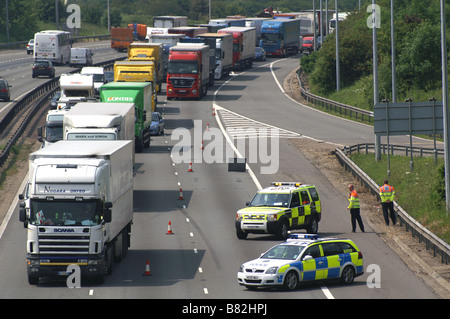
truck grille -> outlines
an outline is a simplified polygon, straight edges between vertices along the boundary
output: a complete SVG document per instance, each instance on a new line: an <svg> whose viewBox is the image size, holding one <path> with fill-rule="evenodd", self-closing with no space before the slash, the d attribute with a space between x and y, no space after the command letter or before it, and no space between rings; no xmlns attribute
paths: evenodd
<svg viewBox="0 0 450 319"><path fill-rule="evenodd" d="M189 88L193 86L195 79L189 78L169 78L169 79L171 83L174 88Z"/></svg>
<svg viewBox="0 0 450 319"><path fill-rule="evenodd" d="M89 253L89 246L90 238L89 234L83 233L85 234L39 234L39 252L49 255L68 255L77 254L77 255Z"/></svg>

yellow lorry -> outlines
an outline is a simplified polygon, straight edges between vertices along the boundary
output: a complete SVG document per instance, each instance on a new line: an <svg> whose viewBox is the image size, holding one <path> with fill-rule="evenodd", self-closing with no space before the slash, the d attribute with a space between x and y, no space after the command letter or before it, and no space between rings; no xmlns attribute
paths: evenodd
<svg viewBox="0 0 450 319"><path fill-rule="evenodd" d="M156 106L157 100L157 90L156 85L157 79L155 67L155 63L152 61L116 61L114 64L114 82L151 82L153 87L152 98Z"/></svg>
<svg viewBox="0 0 450 319"><path fill-rule="evenodd" d="M150 62L150 61L154 62L155 68L156 79L154 83L158 92L161 92L161 87L163 80L164 69L163 62L163 44L159 43L150 43L132 42L128 47L128 61Z"/></svg>

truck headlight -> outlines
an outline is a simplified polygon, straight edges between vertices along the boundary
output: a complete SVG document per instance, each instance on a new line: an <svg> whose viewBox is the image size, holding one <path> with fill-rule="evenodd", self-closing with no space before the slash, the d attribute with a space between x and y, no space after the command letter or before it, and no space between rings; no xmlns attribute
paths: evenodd
<svg viewBox="0 0 450 319"><path fill-rule="evenodd" d="M278 267L271 267L266 270L266 274L276 274Z"/></svg>

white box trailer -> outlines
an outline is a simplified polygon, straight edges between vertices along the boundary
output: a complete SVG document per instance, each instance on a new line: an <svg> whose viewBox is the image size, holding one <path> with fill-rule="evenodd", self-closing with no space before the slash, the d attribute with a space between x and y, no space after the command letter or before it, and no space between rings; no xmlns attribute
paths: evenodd
<svg viewBox="0 0 450 319"><path fill-rule="evenodd" d="M271 18L254 17L255 18L245 18L245 26L248 27L254 27L255 29L255 46L259 46L259 42L261 38L261 27L263 22L269 20L271 20Z"/></svg>
<svg viewBox="0 0 450 319"><path fill-rule="evenodd" d="M251 67L255 56L256 29L253 27L227 27L229 28L220 29L217 33L229 33L233 35L233 68L240 70L246 69Z"/></svg>
<svg viewBox="0 0 450 319"><path fill-rule="evenodd" d="M157 16L153 17L153 27L156 28L169 28L174 27L187 26L188 22L188 17L186 16Z"/></svg>
<svg viewBox="0 0 450 319"><path fill-rule="evenodd" d="M82 275L96 278L98 282L104 282L105 274L112 273L113 260L120 260L125 257L130 243L131 226L133 219L133 178L132 145L131 141L59 141L29 155L29 179L25 195L20 195L19 219L27 228L27 240L26 251L28 280L30 284L38 284L41 277L67 276L73 272L68 272L68 265L78 265Z"/></svg>
<svg viewBox="0 0 450 319"><path fill-rule="evenodd" d="M232 69L233 63L233 38L232 34L224 33L205 33L198 36L200 38L212 38L216 39L216 61L216 67L214 77L216 79L220 79L228 75Z"/></svg>
<svg viewBox="0 0 450 319"><path fill-rule="evenodd" d="M133 163L134 165L135 135L135 103L114 103L98 102L88 103L78 103L72 108L64 113L63 122L63 140L131 140L133 147Z"/></svg>

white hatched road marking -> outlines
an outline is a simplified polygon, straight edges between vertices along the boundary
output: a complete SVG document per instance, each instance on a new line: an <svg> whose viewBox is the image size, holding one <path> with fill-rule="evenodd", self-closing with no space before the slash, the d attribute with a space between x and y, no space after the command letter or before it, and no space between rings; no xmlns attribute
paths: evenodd
<svg viewBox="0 0 450 319"><path fill-rule="evenodd" d="M271 137L288 138L299 138L303 137L301 134L254 120L221 107L215 108L222 121L224 126L232 139L246 138ZM276 135L272 134L277 131Z"/></svg>

